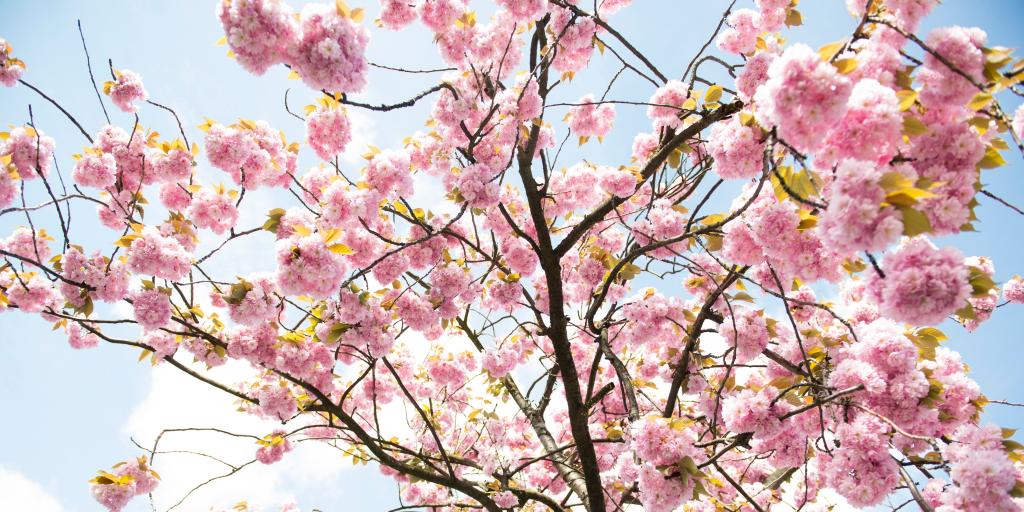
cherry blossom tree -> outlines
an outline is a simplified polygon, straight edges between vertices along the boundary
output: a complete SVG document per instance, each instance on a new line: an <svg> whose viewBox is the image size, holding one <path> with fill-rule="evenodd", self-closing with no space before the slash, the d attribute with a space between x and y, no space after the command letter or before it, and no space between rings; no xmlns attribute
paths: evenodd
<svg viewBox="0 0 1024 512"><path fill-rule="evenodd" d="M999 102L1024 95L1024 60L989 42L980 28L948 27L918 35L918 26L938 0L847 0L856 30L817 50L786 38L787 28L805 22L794 0L757 0L749 7L730 6L701 50L681 60L656 64L614 27L615 16L630 0L498 0L488 7L463 0L380 0L379 20L341 2L294 8L281 0L221 0L216 10L230 57L255 76L282 65L321 98L293 115L305 124L306 140L292 141L264 120L185 122L174 109L151 100L141 75L109 64L110 81L93 82L100 100L136 117L134 125L84 128L66 106L31 83L31 67L0 39L0 84L30 88L73 122L87 143L72 165L54 158L55 142L34 121L1 134L0 216L22 216L27 224L0 241L0 312L37 315L81 350L106 343L133 348L154 365L169 365L234 397L243 412L280 422L280 428L253 437L253 460L273 465L299 442L326 443L357 463L373 463L399 483L404 505L425 510L828 510L834 499L869 508L896 494L926 511L1009 511L1024 508L1024 449L997 426L979 422L988 401L946 339L965 335L1009 303L1024 303L1024 281L1018 276L999 285L991 258L963 253L935 237L976 229L979 194L1023 213L983 185L984 172L1024 153L1024 106L1011 116ZM383 112L432 103L427 124L397 147L368 149L361 169L338 160L360 128L350 111ZM140 448L139 457L99 473L91 482L95 499L112 512L159 487L160 440L170 429ZM365 55L373 30L400 30L419 22L433 34L442 69L403 69L370 62ZM377 105L359 101L371 67L436 75L436 85L410 98ZM263 237L277 267L246 276L208 274L209 261L242 237ZM650 126L612 161L565 160L566 145L586 154L615 129L616 111L646 109ZM560 87L587 73L594 52L612 53L622 66L600 89L571 102L555 100ZM259 226L238 226L248 190L280 189L282 201ZM108 229L105 245L83 247L69 224L83 205ZM442 204L414 204L417 180L434 180L448 192ZM221 382L208 371L235 359L252 368L244 382ZM180 132L167 137L141 125L140 114L173 116ZM613 83L632 74L649 86L611 100ZM711 211L732 183L742 187L725 211ZM321 165L300 171L299 153L315 154ZM948 335L935 326L950 317L964 327ZM25 202L26 189L46 192L42 203ZM40 225L41 212L55 212L56 225Z"/></svg>

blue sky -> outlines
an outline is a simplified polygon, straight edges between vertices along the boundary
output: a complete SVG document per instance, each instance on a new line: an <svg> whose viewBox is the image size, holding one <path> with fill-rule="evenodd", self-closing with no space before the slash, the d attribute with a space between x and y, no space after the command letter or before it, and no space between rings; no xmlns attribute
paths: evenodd
<svg viewBox="0 0 1024 512"><path fill-rule="evenodd" d="M208 426L220 421L257 430L266 426L234 415L230 401L180 379L171 370L136 363L137 352L110 345L87 351L71 351L62 335L37 318L7 312L0 317L0 406L4 412L0 432L0 505L5 495L48 496L49 501L34 501L33 510L87 511L100 509L88 494L87 481L97 469L138 454L129 437L148 443L159 427ZM291 88L290 105L296 111L316 96L279 67L258 78L245 72L213 43L222 35L211 0L174 1L116 0L97 2L3 0L0 33L29 67L24 79L56 98L92 133L103 124L102 113L90 83L75 21L81 18L98 81L109 80L106 62L141 73L153 100L175 108L182 117L191 141L202 138L196 127L205 116L227 123L237 118L262 119L285 131L289 140L302 140L303 126L283 110L284 90ZM385 510L397 505L395 484L370 467L353 468L310 450L277 467L249 469L184 503L179 510L202 510L244 499L260 500L267 509L293 497L304 510ZM678 76L710 32L728 1L637 0L613 19L613 24L669 76ZM971 335L956 325L944 325L951 347L960 351L989 398L1023 400L1024 377L1017 367L1021 343L1020 306L1007 306ZM1024 271L1019 255L1024 246L1020 236L1023 218L981 196L980 232L940 239L938 243L956 245L966 253L993 257L999 282ZM954 24L982 26L989 34L989 44L1020 48L1024 42L1019 26L1024 4L1016 0L946 0L924 24L923 29ZM73 164L70 155L81 150L86 141L54 108L25 88L0 89L0 124L25 124L31 103L38 127L56 139L60 168L67 177ZM415 68L435 67L439 62L427 32L418 28L397 34L371 27L370 60L383 64ZM792 40L819 46L848 34L855 23L840 0L806 0L800 7L807 25L785 34ZM358 146L370 143L383 148L398 145L403 137L421 128L429 112L429 101L412 109L369 116L354 114ZM632 135L649 127L642 108L619 107L616 128L601 146L591 142L582 154L574 149L562 157L564 166L581 156L603 164L627 164ZM403 99L433 85L436 75L402 75L374 69L361 99L375 104ZM1006 154L1011 165L982 175L985 185L1016 205L1024 204L1024 168L1018 155ZM268 237L238 247L217 263L225 274L270 269ZM595 58L592 69L564 88L554 101L573 100L589 92L599 93L619 65L610 54ZM111 242L117 236L98 228L91 207L75 210L74 241L92 249ZM624 75L612 90L611 98L645 100L652 92L650 84ZM250 228L284 196L257 193L239 225ZM152 107L141 109L141 123L169 136L177 130L168 114ZM1008 427L1024 427L1024 414L1007 407L991 404L985 418ZM173 474L198 483L210 468L178 459ZM0 236L4 236L25 219L0 217ZM351 0L349 5L365 7L372 19L378 10L376 0ZM107 105L114 123L130 128L131 118ZM200 158L200 176L228 179ZM429 200L440 189L420 181L418 195ZM201 419L207 411L225 410L233 418ZM310 151L304 149L299 169L316 164ZM355 167L363 147L355 147L345 165ZM49 212L38 217L44 225L56 226ZM139 499L128 510L148 510L148 505ZM1018 102L1008 97L1004 106L1011 112ZM202 440L215 448L229 440Z"/></svg>

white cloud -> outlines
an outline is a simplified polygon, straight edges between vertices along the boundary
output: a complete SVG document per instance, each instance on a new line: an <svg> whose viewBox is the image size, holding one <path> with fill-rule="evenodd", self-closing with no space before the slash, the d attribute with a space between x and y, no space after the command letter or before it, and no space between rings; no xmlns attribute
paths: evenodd
<svg viewBox="0 0 1024 512"><path fill-rule="evenodd" d="M238 412L234 397L197 380L168 365L161 365L154 369L150 392L134 409L124 429L130 436L144 446L150 447L161 430L176 428L216 428L239 434L264 436L281 425ZM287 488L299 482L304 485L321 483L337 478L342 470L350 467L335 450L321 443L295 443L295 449L279 463L267 466L256 462L229 477L217 480L195 491L177 510L205 510L211 506L226 507L243 500L266 510L271 510L294 499ZM209 479L231 471L227 466L209 458L188 453L158 454L153 466L163 479L153 496L156 507L162 511L175 504L195 486ZM203 453L220 459L237 467L253 459L257 446L252 438L240 438L214 432L169 432L161 438L159 451L189 451ZM251 375L252 370L244 363L232 362L207 374L220 382L231 385Z"/></svg>
<svg viewBox="0 0 1024 512"><path fill-rule="evenodd" d="M46 512L61 512L65 510L57 499L52 496L38 483L28 479L18 472L12 469L0 466L0 510Z"/></svg>
<svg viewBox="0 0 1024 512"><path fill-rule="evenodd" d="M353 108L347 110L351 128L352 138L340 156L340 160L348 164L354 164L361 167L366 161L361 156L366 153L368 145L374 144L376 137L376 127L375 118L358 109ZM349 169L342 169L351 176L355 174L349 173Z"/></svg>

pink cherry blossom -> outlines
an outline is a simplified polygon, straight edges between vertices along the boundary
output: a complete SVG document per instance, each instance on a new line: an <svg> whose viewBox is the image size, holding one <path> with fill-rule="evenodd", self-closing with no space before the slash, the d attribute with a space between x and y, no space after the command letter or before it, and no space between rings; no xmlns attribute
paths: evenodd
<svg viewBox="0 0 1024 512"><path fill-rule="evenodd" d="M838 73L834 67L823 61L817 53L809 47L801 44L795 44L786 49L780 57L769 66L768 79L755 93L754 100L757 105L755 113L758 122L765 127L775 127L780 137L802 152L816 150L824 139L828 129L841 119L845 112L852 85L846 77Z"/></svg>
<svg viewBox="0 0 1024 512"><path fill-rule="evenodd" d="M968 280L968 271L962 255L957 249L950 247L939 249L926 238L919 236L905 241L893 252L886 255L881 266L885 278L873 273L869 284L872 295L878 303L882 314L892 319L918 325L938 324L948 315L965 305L971 289Z"/></svg>
<svg viewBox="0 0 1024 512"><path fill-rule="evenodd" d="M36 130L28 126L18 126L13 128L5 139L0 140L0 157L9 156L14 170L25 180L30 180L42 175L48 174L52 159L55 145L54 139L45 135L41 130Z"/></svg>
<svg viewBox="0 0 1024 512"><path fill-rule="evenodd" d="M602 138L611 130L615 117L614 105L610 103L597 104L593 94L582 97L577 101L578 105L570 108L569 112L566 117L569 126L573 133L581 137L595 137Z"/></svg>
<svg viewBox="0 0 1024 512"><path fill-rule="evenodd" d="M352 137L350 122L345 110L339 106L332 108L318 108L308 115L306 121L306 141L322 160L331 160L342 152L350 141Z"/></svg>
<svg viewBox="0 0 1024 512"><path fill-rule="evenodd" d="M1014 276L1003 285L1002 292L1005 299L1011 303L1024 304L1024 280L1019 276Z"/></svg>
<svg viewBox="0 0 1024 512"><path fill-rule="evenodd" d="M138 108L137 102L145 102L148 98L148 94L143 85L141 77L136 73L130 70L115 70L116 81L110 83L108 91L112 101L121 111L128 113L133 113L137 112Z"/></svg>
<svg viewBox="0 0 1024 512"><path fill-rule="evenodd" d="M728 122L716 124L712 129L707 150L715 160L714 170L721 177L727 179L755 177L762 172L764 156L764 145L762 138L761 130L755 126L744 126L737 116Z"/></svg>
<svg viewBox="0 0 1024 512"><path fill-rule="evenodd" d="M4 39L0 37L0 85L7 87L11 87L15 85L21 76L25 69L25 64L21 61L11 55L11 48L9 43Z"/></svg>
<svg viewBox="0 0 1024 512"><path fill-rule="evenodd" d="M144 228L132 242L128 250L128 266L134 272L153 276L158 278L172 280L180 280L187 274L191 265L192 256L182 246L178 241L171 237L165 237L157 229L150 226Z"/></svg>
<svg viewBox="0 0 1024 512"><path fill-rule="evenodd" d="M223 27L228 45L234 53L240 64L247 70L257 75L262 74L272 66L286 60L288 50L298 38L298 23L290 6L282 0L221 0L217 9L217 13Z"/></svg>
<svg viewBox="0 0 1024 512"><path fill-rule="evenodd" d="M306 84L315 89L325 89L329 91L350 93L361 91L366 83L366 74L368 66L364 55L369 36L366 30L351 20L340 16L334 5L316 4L308 4L303 7L300 16L301 37L290 49L289 60Z"/></svg>
<svg viewBox="0 0 1024 512"><path fill-rule="evenodd" d="M381 9L380 20L383 27L392 30L401 30L417 19L416 5L413 0L381 0Z"/></svg>
<svg viewBox="0 0 1024 512"><path fill-rule="evenodd" d="M135 320L146 330L154 330L166 326L170 320L171 316L171 306L168 294L158 289L150 289L132 293L131 298L133 303L134 315Z"/></svg>
<svg viewBox="0 0 1024 512"><path fill-rule="evenodd" d="M191 203L186 212L198 228L208 229L217 234L222 234L233 227L238 219L239 213L235 205L235 199L225 191L212 188L204 188L193 194Z"/></svg>

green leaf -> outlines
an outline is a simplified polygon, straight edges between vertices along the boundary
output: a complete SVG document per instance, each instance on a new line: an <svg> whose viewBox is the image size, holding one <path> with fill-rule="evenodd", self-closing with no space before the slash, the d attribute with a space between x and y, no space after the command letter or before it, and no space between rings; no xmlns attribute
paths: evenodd
<svg viewBox="0 0 1024 512"><path fill-rule="evenodd" d="M722 86L718 85L712 85L707 91L704 96L705 103L711 103L718 102L721 98L723 94L723 90Z"/></svg>
<svg viewBox="0 0 1024 512"><path fill-rule="evenodd" d="M920 211L913 208L904 206L899 208L902 214L903 224L903 235L911 237L924 233L930 232L932 228L928 217Z"/></svg>

